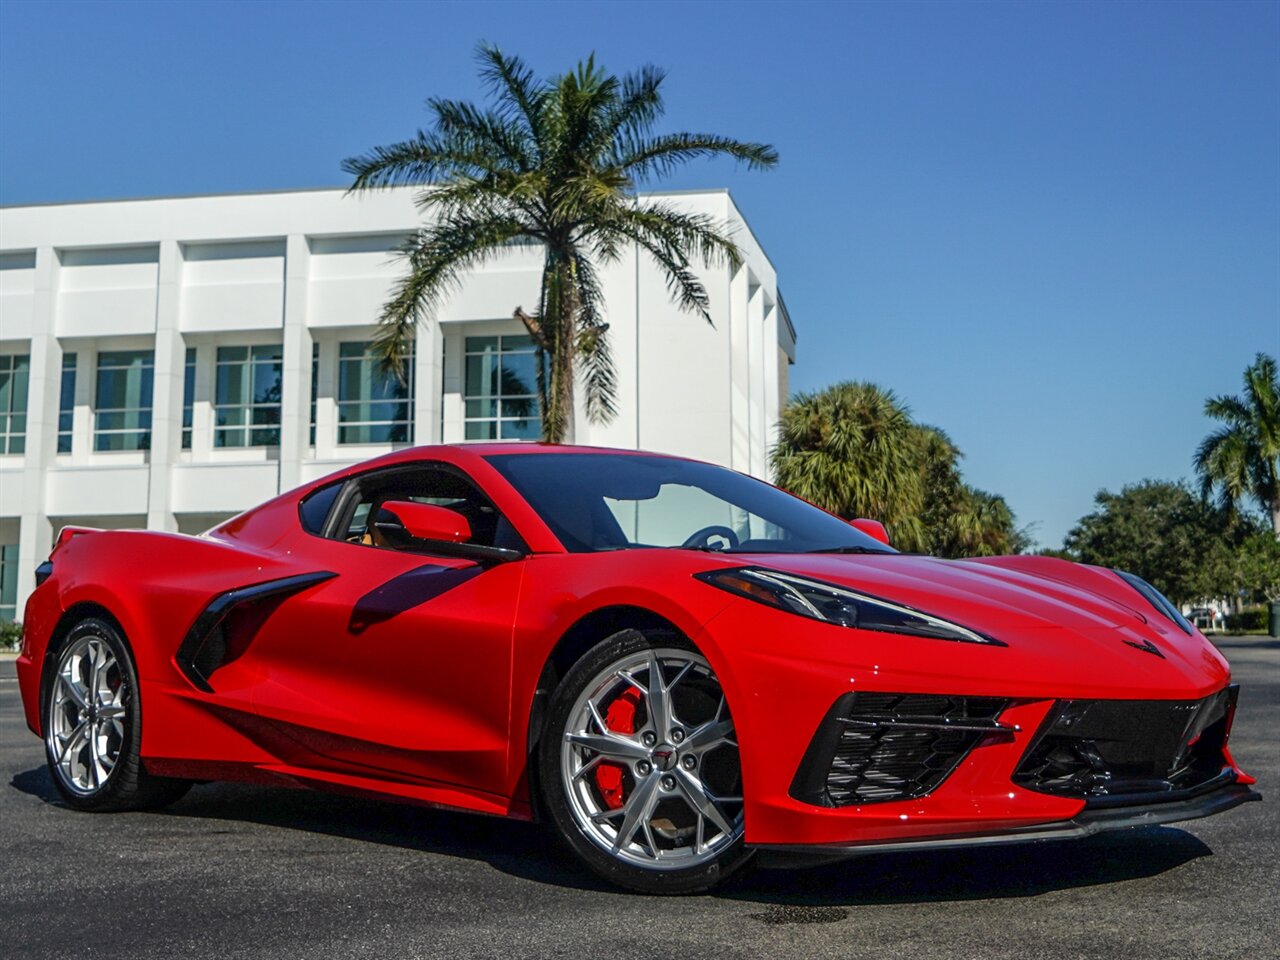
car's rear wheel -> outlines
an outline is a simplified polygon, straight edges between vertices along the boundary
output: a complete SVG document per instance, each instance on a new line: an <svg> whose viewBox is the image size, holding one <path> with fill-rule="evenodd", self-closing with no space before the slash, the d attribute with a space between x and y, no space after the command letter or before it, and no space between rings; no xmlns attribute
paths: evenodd
<svg viewBox="0 0 1280 960"><path fill-rule="evenodd" d="M113 811L159 807L177 800L190 788L190 782L149 776L140 759L141 709L137 677L130 651L119 630L108 621L93 616L76 623L55 653L44 683L46 761L56 787L69 805L84 811Z"/></svg>
<svg viewBox="0 0 1280 960"><path fill-rule="evenodd" d="M594 647L570 670L555 692L540 749L540 780L548 812L569 846L596 872L612 882L644 892L670 894L706 890L746 863L751 853L743 845L743 806L741 768L732 718L720 683L700 652L631 629L614 635Z"/></svg>

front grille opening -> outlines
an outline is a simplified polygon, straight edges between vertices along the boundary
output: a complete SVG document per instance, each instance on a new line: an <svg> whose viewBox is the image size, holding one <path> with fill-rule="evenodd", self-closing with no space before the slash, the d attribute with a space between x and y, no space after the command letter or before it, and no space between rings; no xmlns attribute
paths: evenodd
<svg viewBox="0 0 1280 960"><path fill-rule="evenodd" d="M1014 774L1013 782L1030 790L1097 802L1128 798L1143 802L1193 789L1218 778L1226 765L1225 747L1237 690L1233 685L1199 701L1061 701L1053 708Z"/></svg>
<svg viewBox="0 0 1280 960"><path fill-rule="evenodd" d="M861 693L842 696L823 720L792 784L792 797L822 806L842 806L910 799L929 794L954 771L964 757L985 737L1002 732L996 720L1009 701L1000 698L890 693Z"/></svg>

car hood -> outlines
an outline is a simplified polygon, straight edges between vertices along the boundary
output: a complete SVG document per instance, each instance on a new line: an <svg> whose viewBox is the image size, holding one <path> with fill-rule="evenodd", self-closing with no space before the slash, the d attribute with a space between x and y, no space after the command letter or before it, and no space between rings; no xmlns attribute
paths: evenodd
<svg viewBox="0 0 1280 960"><path fill-rule="evenodd" d="M833 583L947 619L1005 643L1016 658L1030 657L1046 668L1065 659L1102 665L1120 656L1130 670L1152 673L1152 681L1173 672L1205 689L1221 686L1230 677L1226 661L1197 630L1189 635L1151 607L1119 577L1106 569L1041 558L1008 557L958 560L888 553L860 555L812 554L734 554L735 564L765 567Z"/></svg>

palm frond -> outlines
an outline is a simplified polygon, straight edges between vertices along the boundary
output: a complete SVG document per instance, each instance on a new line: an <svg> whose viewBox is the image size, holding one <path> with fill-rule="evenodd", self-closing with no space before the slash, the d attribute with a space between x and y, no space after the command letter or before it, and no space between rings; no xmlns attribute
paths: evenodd
<svg viewBox="0 0 1280 960"><path fill-rule="evenodd" d="M406 185L421 186L432 184L442 177L463 172L479 175L496 169L492 157L438 135L419 131L414 139L375 148L364 154L345 159L341 165L343 170L355 178L347 193L358 193L372 189Z"/></svg>
<svg viewBox="0 0 1280 960"><path fill-rule="evenodd" d="M1204 411L1206 416L1237 426L1247 425L1251 419L1251 411L1244 401L1238 397L1225 395L1208 399L1205 403Z"/></svg>
<svg viewBox="0 0 1280 960"><path fill-rule="evenodd" d="M607 252L615 242L614 237L621 236L635 243L647 252L663 270L669 293L681 309L698 314L710 323L709 297L701 281L691 269L690 256L697 256L708 266L726 262L736 269L742 261L741 253L733 241L724 236L718 224L706 215L685 213L660 203L650 203L619 209L613 219L601 222L588 235Z"/></svg>
<svg viewBox="0 0 1280 960"><path fill-rule="evenodd" d="M626 216L640 228L662 238L664 243L684 250L700 258L705 266L716 266L726 263L735 270L742 265L742 253L731 238L726 235L726 226L707 215L681 211L666 203L655 202L637 203Z"/></svg>
<svg viewBox="0 0 1280 960"><path fill-rule="evenodd" d="M530 169L535 163L534 152L535 146L527 129L518 122L506 119L494 111L484 111L469 102L431 97L427 102L435 118L437 130L452 142L465 146L470 152L492 156L494 169L500 169L504 163L516 170L523 171Z"/></svg>
<svg viewBox="0 0 1280 960"><path fill-rule="evenodd" d="M647 65L623 78L619 95L604 112L587 148L590 155L597 160L614 156L620 139L636 143L650 131L665 110L660 88L666 76L665 71L651 65Z"/></svg>
<svg viewBox="0 0 1280 960"><path fill-rule="evenodd" d="M646 252L662 269L668 292L679 308L686 311L696 313L709 323L713 322L709 311L710 299L702 283L689 267L687 258L679 248L669 246L653 238L651 234L643 232L630 225L620 224L615 227L619 234L628 238Z"/></svg>
<svg viewBox="0 0 1280 960"><path fill-rule="evenodd" d="M382 310L372 342L373 353L380 359L382 369L393 374L403 382L405 378L404 364L417 324L428 316L457 285L463 272L482 263L510 240L524 234L525 226L517 220L490 217L480 220L454 219L419 230L401 249L401 256L408 262L409 271L395 286L393 295Z"/></svg>
<svg viewBox="0 0 1280 960"><path fill-rule="evenodd" d="M727 156L744 163L752 170L770 169L778 164L778 152L769 144L746 142L713 134L691 133L675 133L646 140L632 137L623 137L613 161L622 169L639 179L669 175L681 166L693 160Z"/></svg>
<svg viewBox="0 0 1280 960"><path fill-rule="evenodd" d="M497 102L497 111L509 122L522 122L527 130L535 151L535 159L542 159L543 110L547 95L546 86L536 81L533 72L519 57L504 55L498 47L483 42L478 46L476 55L480 66L480 76Z"/></svg>

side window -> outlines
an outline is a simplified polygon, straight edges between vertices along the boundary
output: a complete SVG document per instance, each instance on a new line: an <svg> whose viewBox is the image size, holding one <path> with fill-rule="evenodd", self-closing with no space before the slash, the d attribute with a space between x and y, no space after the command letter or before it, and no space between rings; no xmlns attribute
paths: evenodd
<svg viewBox="0 0 1280 960"><path fill-rule="evenodd" d="M388 548L392 548L378 532L376 523L381 504L390 501L407 500L439 506L458 512L468 520L472 533L469 543L523 550L525 545L512 526L485 495L469 480L454 469L442 466L400 468L371 475L361 480L355 496L346 505L336 536L348 542Z"/></svg>
<svg viewBox="0 0 1280 960"><path fill-rule="evenodd" d="M342 482L337 482L308 494L299 505L300 522L306 532L317 535L322 535L329 514L342 488Z"/></svg>

